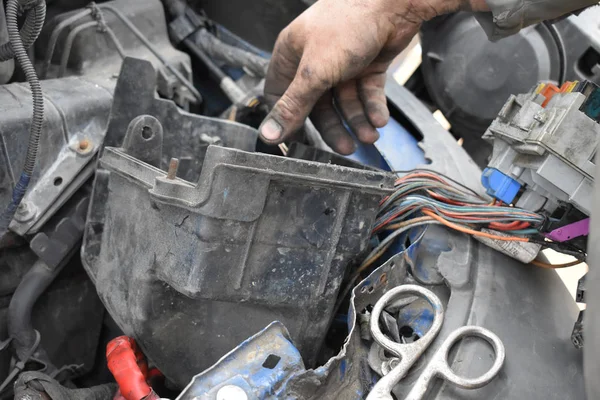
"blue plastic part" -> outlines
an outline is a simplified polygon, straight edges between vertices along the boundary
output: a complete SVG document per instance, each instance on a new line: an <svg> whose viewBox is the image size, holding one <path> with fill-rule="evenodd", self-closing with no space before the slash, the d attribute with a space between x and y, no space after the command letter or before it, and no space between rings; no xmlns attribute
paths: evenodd
<svg viewBox="0 0 600 400"><path fill-rule="evenodd" d="M366 145L359 142L355 139L357 143L357 151L348 157L348 158L363 164L389 171L402 171L414 169L419 165L428 164L423 151L418 145L417 139L397 121L391 118L389 122L385 127L378 129L380 137L376 143L372 145Z"/></svg>
<svg viewBox="0 0 600 400"><path fill-rule="evenodd" d="M487 194L507 204L512 204L521 187L519 182L496 169L492 168L486 168L483 172L481 181L486 190Z"/></svg>

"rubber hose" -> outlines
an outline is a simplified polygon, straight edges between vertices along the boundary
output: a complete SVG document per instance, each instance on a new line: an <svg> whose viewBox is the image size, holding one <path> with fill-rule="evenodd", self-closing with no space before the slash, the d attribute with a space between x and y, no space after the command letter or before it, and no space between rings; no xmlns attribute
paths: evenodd
<svg viewBox="0 0 600 400"><path fill-rule="evenodd" d="M28 10L24 24L19 34L24 48L27 49L35 42L41 31L45 20L46 10L46 6L45 1L39 1L34 7ZM10 42L5 43L0 46L0 61L4 61L9 60L15 57L14 45L11 38ZM16 1L17 7L21 6ZM7 5L7 14L8 12L8 3Z"/></svg>
<svg viewBox="0 0 600 400"><path fill-rule="evenodd" d="M36 302L54 280L62 268L57 268L52 270L42 261L38 259L22 279L11 299L8 310L8 316L7 320L9 337L12 338L12 344L20 360L27 361L23 359L35 343L36 339L36 334L32 322L32 311ZM42 349L42 357L36 357L46 363L49 367L53 368Z"/></svg>
<svg viewBox="0 0 600 400"><path fill-rule="evenodd" d="M14 189L11 202L0 217L0 238L5 234L27 190L36 162L39 144L44 118L44 103L42 91L40 83L33 65L28 57L24 44L19 33L17 19L20 5L18 0L8 0L6 7L6 16L8 32L14 55L24 72L32 93L33 103L33 113L30 127L29 140L25 162L21 175ZM38 16L40 16L43 26L43 19L45 15L46 6L44 0L36 4L34 8L29 10L28 16L35 11L35 20L38 21Z"/></svg>

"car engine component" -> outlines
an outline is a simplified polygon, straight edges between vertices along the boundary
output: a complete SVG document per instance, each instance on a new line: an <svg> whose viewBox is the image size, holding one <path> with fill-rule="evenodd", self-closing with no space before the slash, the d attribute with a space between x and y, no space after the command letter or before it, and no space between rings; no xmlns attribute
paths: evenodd
<svg viewBox="0 0 600 400"><path fill-rule="evenodd" d="M465 12L437 18L425 24L421 32L423 59L421 69L427 91L436 107L440 109L451 125L452 132L465 140L464 146L480 166L485 166L492 148L480 139L509 96L515 93L524 93L540 81L558 82L559 86L567 80L590 80L600 84L600 32L596 26L600 13L599 8L590 8L579 14L554 23L544 23L525 29L514 35L491 43L473 15Z"/></svg>
<svg viewBox="0 0 600 400"><path fill-rule="evenodd" d="M482 174L482 182L488 193L503 202L530 210L544 211L549 217L545 228L547 238L560 243L567 243L579 249L586 249L590 223L589 216L593 206L594 176L597 150L600 143L600 88L590 81L567 82L560 88L550 84L540 83L531 93L511 96L483 137L493 144L492 160ZM580 311L571 334L571 341L577 349L583 348L584 338L583 329L584 311ZM584 303L584 277L578 283L576 302Z"/></svg>
<svg viewBox="0 0 600 400"><path fill-rule="evenodd" d="M296 0L282 5L262 0L270 12L265 16L257 5L241 1L200 2L176 0L48 1L45 22L42 17L43 1L8 0L6 25L0 12L0 45L21 37L41 86L44 122L28 190L13 190L25 161L33 103L18 59L0 62L0 136L0 201L15 207L8 234L0 242L0 398L80 399L90 395L102 399L227 397L320 399L364 398L383 371L371 366L393 363L366 330L373 304L387 291L406 282L428 288L443 302L446 318L433 352L454 329L471 323L494 330L506 345L506 364L493 383L470 394L442 383L430 388L429 398L566 398L582 396L581 352L569 343L570 334L583 340L582 331L572 329L578 310L554 272L526 266L462 234L440 227L437 220L406 232L364 270L365 251L390 243L385 228L373 234L373 220L382 218L380 200L414 185L398 183L399 175L378 170L425 170L436 188L426 201L438 201L440 214L457 205L443 201L448 181L473 187L478 207L499 226L508 225L497 212L511 207L491 205L479 183L480 171L452 136L433 119L429 109L390 77L386 89L392 119L375 145L362 145L351 160L325 151L315 139L320 134L307 123L306 138L277 147L258 144L256 128L268 110L260 95L268 54L277 31L313 0ZM431 310L424 302L414 301L385 310L381 326L398 341L419 341L431 326ZM457 374L474 377L491 364L484 350L466 339L455 346L449 360ZM547 221L550 228L578 222L582 211L561 201ZM404 398L430 358L426 355L394 389L395 397ZM576 45L586 57L577 67L594 77L596 56L582 39ZM545 219L537 211L519 215L514 222L535 232ZM530 262L541 245L533 241L523 261ZM472 211L461 207L452 217L462 217ZM542 364L549 374L529 374ZM214 20L245 36L240 39ZM382 228L400 223L382 219Z"/></svg>
<svg viewBox="0 0 600 400"><path fill-rule="evenodd" d="M240 125L180 113L173 103L153 99L154 70L145 62L126 60L117 85L113 108L116 112L109 126L109 135L127 130L121 148L106 148L100 162L82 255L87 268L108 310L125 332L139 338L139 344L160 370L181 386L185 385L196 371L206 368L239 342L275 319L285 323L310 366L315 364L322 339L330 323L334 299L339 289L346 264L365 248L379 199L393 183L393 177L385 174L251 153L258 133ZM161 170L172 157L183 158L202 142L204 136L217 137L222 145L208 147L203 160L171 163L168 174ZM175 336L180 346L178 360L161 351ZM138 238L135 231L158 233ZM135 91L141 81L146 92Z"/></svg>
<svg viewBox="0 0 600 400"><path fill-rule="evenodd" d="M0 200L3 212L8 205L14 212L14 219L6 212L0 242L0 341L0 395L3 399L10 393L15 375L25 368L44 372L62 382L93 372L102 359L96 355L106 321L104 308L78 257L90 195L90 179L96 167L95 157L104 140L116 77L125 54L134 54L148 59L154 65L162 96L175 99L183 106L190 105L192 95L164 64L167 59L187 81L191 79L190 56L172 47L167 34L165 15L160 0L127 2L113 1L66 13L56 11L73 9L74 4L52 4L44 25L43 1L31 2L24 8L25 23L21 29L24 47L28 47L35 69L27 67L28 75L37 70L43 78L40 84L43 95L33 97L20 72L13 73L14 59L0 63L2 83L11 82L0 87ZM33 104L37 104L35 117L44 120L35 156L28 150L28 138L37 138L29 134ZM6 25L3 6L0 18L0 43L4 52L7 48ZM27 160L35 160L32 172L26 174L28 187L25 193L21 171ZM9 28L14 27L14 9L8 10ZM158 56L148 47L146 38L152 38L151 46ZM33 46L34 35L41 35ZM1 54L3 61L12 54Z"/></svg>
<svg viewBox="0 0 600 400"><path fill-rule="evenodd" d="M494 151L488 167L484 171L482 181L489 194L506 203L530 210L543 210L552 215L560 205L570 204L585 215L589 215L592 207L592 198L596 149L600 141L600 88L592 83L584 82L567 82L560 90L552 85L540 84L529 94L511 96L483 137L493 143ZM564 237L565 241L575 237Z"/></svg>
<svg viewBox="0 0 600 400"><path fill-rule="evenodd" d="M101 23L104 29L110 29L125 54L134 54L151 60L158 70L159 90L170 98L181 100L186 98L185 86L175 84L162 63L116 15L132 15L131 22L141 36L152 38L153 48L190 77L191 69L189 56L172 48L166 30L166 24L150 24L151 20L164 21L165 17L160 1L107 2L102 5L118 12L102 11L107 15L98 23L92 16L92 8L58 16L46 26L37 45L44 50L39 66L48 78L75 74L80 76L44 80L42 86L44 97L44 134L41 138L39 160L30 182L30 189L23 199L21 208L10 226L12 232L22 236L34 234L93 173L94 165L91 161L102 145L112 102L112 92L122 59L106 36L95 28ZM6 148L0 153L0 204L7 204L12 195L12 188L18 181L20 168L24 164L28 125L32 105L30 92L21 82L0 87L0 106L5 117L1 120L0 139ZM53 61L61 62L59 67Z"/></svg>

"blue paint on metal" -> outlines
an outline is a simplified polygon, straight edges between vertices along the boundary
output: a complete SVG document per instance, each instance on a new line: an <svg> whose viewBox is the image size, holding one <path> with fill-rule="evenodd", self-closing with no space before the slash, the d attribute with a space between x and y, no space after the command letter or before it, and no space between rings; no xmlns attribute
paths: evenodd
<svg viewBox="0 0 600 400"><path fill-rule="evenodd" d="M428 267L424 265L421 261L417 260L413 269L412 273L416 275L420 281L428 282L430 280L429 269Z"/></svg>
<svg viewBox="0 0 600 400"><path fill-rule="evenodd" d="M431 306L427 301L420 299L402 308L399 313L398 318L398 322L400 326L406 325L410 327L415 333L421 337L423 337L430 328L433 322L434 314Z"/></svg>
<svg viewBox="0 0 600 400"><path fill-rule="evenodd" d="M339 368L340 368L340 380L343 381L345 377L346 371L346 360L344 359L345 360L341 360Z"/></svg>
<svg viewBox="0 0 600 400"><path fill-rule="evenodd" d="M190 385L183 391L179 398L184 399L190 399L195 397L206 398L211 398L218 389L224 385L235 385L241 387L254 399L277 398L274 388L282 388L295 372L304 371L304 366L299 352L290 340L288 332L280 322L273 322L268 327L245 341L221 359L215 365L194 378ZM269 356L275 357L275 361L270 364L265 363Z"/></svg>
<svg viewBox="0 0 600 400"><path fill-rule="evenodd" d="M410 230L400 235L396 238L382 257L382 261L386 261L395 255L406 251L408 257L409 263L413 263L416 260L417 250L424 235L427 230L427 226L421 226ZM405 246L408 241L410 244L408 248Z"/></svg>
<svg viewBox="0 0 600 400"><path fill-rule="evenodd" d="M427 161L422 150L418 145L418 141L397 121L391 118L389 122L385 127L378 129L380 136L379 140L373 145L367 145L359 142L355 139L357 143L357 152L347 157L363 164L379 168L390 171L401 171L414 169L419 165L426 164Z"/></svg>
<svg viewBox="0 0 600 400"><path fill-rule="evenodd" d="M423 246L420 246L418 250L418 255L415 256L415 262L411 271L420 282L429 283L433 283L432 280L438 275L435 268L435 264L441 253L452 250L447 239L446 235L426 235L422 240Z"/></svg>

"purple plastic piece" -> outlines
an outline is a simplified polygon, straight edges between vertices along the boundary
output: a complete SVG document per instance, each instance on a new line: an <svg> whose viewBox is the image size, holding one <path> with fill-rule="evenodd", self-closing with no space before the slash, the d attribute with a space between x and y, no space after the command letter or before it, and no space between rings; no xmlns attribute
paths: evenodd
<svg viewBox="0 0 600 400"><path fill-rule="evenodd" d="M589 228L590 218L587 218L556 229L546 235L549 239L559 242L563 242L582 236L587 236L589 233Z"/></svg>

